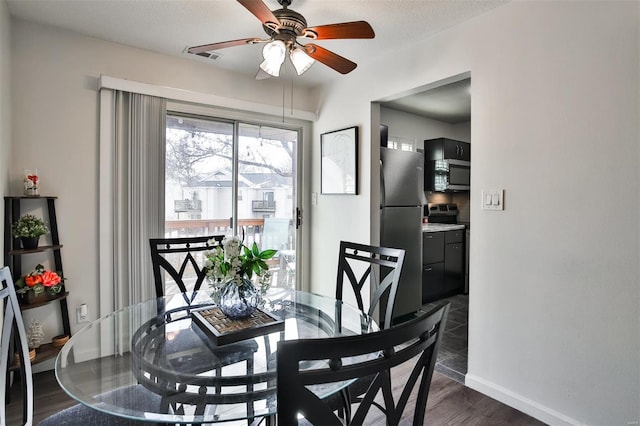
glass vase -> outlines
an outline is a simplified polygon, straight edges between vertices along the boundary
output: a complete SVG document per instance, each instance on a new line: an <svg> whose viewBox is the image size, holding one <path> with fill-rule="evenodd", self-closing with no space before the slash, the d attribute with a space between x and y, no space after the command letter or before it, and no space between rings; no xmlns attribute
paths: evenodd
<svg viewBox="0 0 640 426"><path fill-rule="evenodd" d="M233 281L228 281L222 288L220 296L220 308L225 315L233 319L240 319L248 317L259 307L261 297L258 290L249 279L244 278L239 286Z"/></svg>

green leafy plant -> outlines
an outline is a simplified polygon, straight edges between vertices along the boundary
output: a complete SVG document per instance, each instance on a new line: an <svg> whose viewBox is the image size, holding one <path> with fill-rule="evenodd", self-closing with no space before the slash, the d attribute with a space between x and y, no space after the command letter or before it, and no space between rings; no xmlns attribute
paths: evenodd
<svg viewBox="0 0 640 426"><path fill-rule="evenodd" d="M48 233L49 229L45 222L41 219L30 214L25 214L12 224L12 232L15 238L34 238Z"/></svg>
<svg viewBox="0 0 640 426"><path fill-rule="evenodd" d="M275 255L277 251L272 249L260 250L255 242L250 248L244 245L242 241L237 235L231 238L225 238L221 245L216 246L214 250L205 253L207 276L211 281L233 281L239 286L245 277L251 279L254 274L262 281L270 278L266 261ZM209 244L215 244L215 240L211 240Z"/></svg>

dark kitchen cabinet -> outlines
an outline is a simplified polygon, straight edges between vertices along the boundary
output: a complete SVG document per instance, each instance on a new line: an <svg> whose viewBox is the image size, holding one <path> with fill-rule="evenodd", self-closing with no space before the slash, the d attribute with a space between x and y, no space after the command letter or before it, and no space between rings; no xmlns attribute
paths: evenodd
<svg viewBox="0 0 640 426"><path fill-rule="evenodd" d="M465 268L465 229L439 232L423 232L423 258L422 281L422 304L460 293L464 292Z"/></svg>
<svg viewBox="0 0 640 426"><path fill-rule="evenodd" d="M469 143L445 138L438 138L436 139L429 139L424 141L425 160L439 160L452 159L466 161L471 161L471 149Z"/></svg>
<svg viewBox="0 0 640 426"><path fill-rule="evenodd" d="M445 244L444 278L443 287L443 293L459 293L463 291L464 287L464 255L465 255L463 243L454 243L450 244Z"/></svg>
<svg viewBox="0 0 640 426"><path fill-rule="evenodd" d="M423 247L422 289L422 304L434 300L443 292L444 267L445 253L444 248L445 232L422 232Z"/></svg>
<svg viewBox="0 0 640 426"><path fill-rule="evenodd" d="M444 232L443 231L445 244L459 243L463 243L464 241L465 233L465 229L460 229L458 230L453 230Z"/></svg>
<svg viewBox="0 0 640 426"><path fill-rule="evenodd" d="M445 254L444 251L444 244L445 232L423 232L423 251L422 249L423 257L422 265L443 262Z"/></svg>
<svg viewBox="0 0 640 426"><path fill-rule="evenodd" d="M443 292L444 276L444 262L439 262L437 263L427 264L423 265L422 278L422 300L424 304L440 298Z"/></svg>
<svg viewBox="0 0 640 426"><path fill-rule="evenodd" d="M445 243L444 250L445 254L444 265L444 273L443 292L447 294L456 294L464 291L464 278L465 272L464 268L465 254L465 229L445 231Z"/></svg>

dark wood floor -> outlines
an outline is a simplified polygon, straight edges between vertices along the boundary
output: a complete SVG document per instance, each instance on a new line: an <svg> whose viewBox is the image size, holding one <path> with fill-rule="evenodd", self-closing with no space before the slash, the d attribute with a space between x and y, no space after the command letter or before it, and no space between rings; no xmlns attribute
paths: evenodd
<svg viewBox="0 0 640 426"><path fill-rule="evenodd" d="M538 426L542 423L516 410L498 402L463 385L435 371L432 383L427 408L427 425L465 425L530 426ZM53 371L39 373L34 375L35 387L35 410L34 414L35 426L40 421L50 415L75 403L57 384ZM7 425L21 425L21 402L19 398L19 383L12 388L12 400L8 407L8 413ZM384 420L374 413L366 424L384 424Z"/></svg>

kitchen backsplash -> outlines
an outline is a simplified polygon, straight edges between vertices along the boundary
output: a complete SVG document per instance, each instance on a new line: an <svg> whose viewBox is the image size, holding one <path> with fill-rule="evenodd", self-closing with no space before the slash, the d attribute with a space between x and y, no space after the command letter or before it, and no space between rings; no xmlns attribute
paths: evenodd
<svg viewBox="0 0 640 426"><path fill-rule="evenodd" d="M451 193L435 192L424 192L428 203L453 203L457 204L459 213L458 214L458 222L470 222L470 197L468 192Z"/></svg>
<svg viewBox="0 0 640 426"><path fill-rule="evenodd" d="M453 202L457 204L459 213L458 214L458 222L470 222L470 200L469 193L453 193Z"/></svg>

